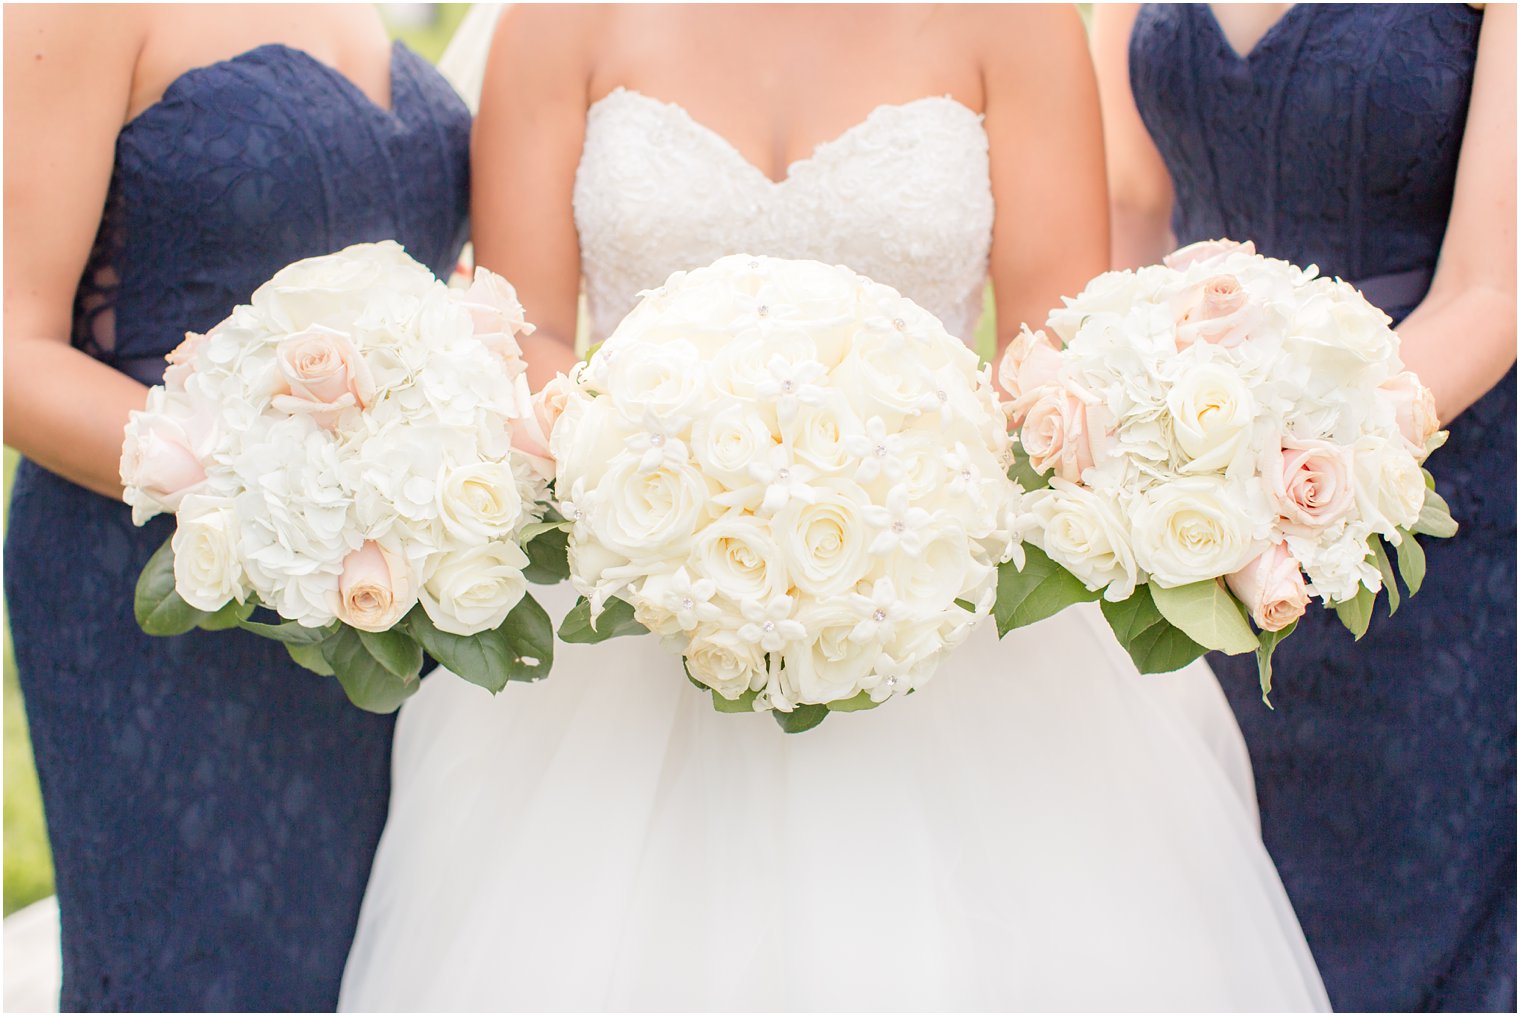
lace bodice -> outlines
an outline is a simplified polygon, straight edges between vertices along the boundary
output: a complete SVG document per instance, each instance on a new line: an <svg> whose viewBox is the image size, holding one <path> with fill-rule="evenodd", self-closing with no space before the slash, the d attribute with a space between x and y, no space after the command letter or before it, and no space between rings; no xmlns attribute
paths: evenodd
<svg viewBox="0 0 1520 1016"><path fill-rule="evenodd" d="M683 108L620 87L591 106L573 197L594 341L605 337L631 308L641 291L659 286L674 271L695 268L732 253L753 253L841 264L895 288L941 318L952 333L970 341L981 308L993 222L987 139L980 116L950 97L930 97L899 105L884 105L789 168L784 180L773 181L720 135L694 120Z"/></svg>

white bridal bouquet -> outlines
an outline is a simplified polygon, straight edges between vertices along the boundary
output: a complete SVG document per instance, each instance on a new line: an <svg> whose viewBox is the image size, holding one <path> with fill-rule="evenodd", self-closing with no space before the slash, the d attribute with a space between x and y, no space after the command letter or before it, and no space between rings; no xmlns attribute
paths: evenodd
<svg viewBox="0 0 1520 1016"><path fill-rule="evenodd" d="M175 532L143 570L134 606L141 626L152 635L237 627L282 641L299 664L339 679L354 704L376 711L391 711L417 687L424 650L466 679L498 691L508 680L542 677L552 661L552 624L526 590L527 579L555 579L552 551L533 562L522 546L541 531L552 469L527 385L516 335L531 330L509 283L480 269L467 289L451 290L392 242L361 245L288 265L206 335L191 334L170 356L163 384L150 390L146 411L131 414L120 467L125 496L138 526L163 511L177 514ZM278 613L279 624L254 620L256 606Z"/></svg>
<svg viewBox="0 0 1520 1016"><path fill-rule="evenodd" d="M998 564L1014 556L1018 486L1008 477L1012 444L988 369L933 316L885 285L822 263L737 255L671 278L639 303L586 363L548 388L557 492L568 533L570 578L583 597L559 629L566 642L651 630L684 659L687 675L723 711L771 710L787 731L808 730L832 711L865 709L921 686L993 605Z"/></svg>
<svg viewBox="0 0 1520 1016"><path fill-rule="evenodd" d="M1426 565L1415 534L1448 537L1457 529L1422 462L1443 441L1430 392L1402 366L1390 320L1348 284L1255 254L1253 245L1216 240L1181 249L1160 265L1100 275L1046 322L1051 333L1023 331L999 365L1020 447L1029 561L1024 569L1003 568L996 614L1002 632L1053 613L1072 602L1097 599L1118 637L1144 673L1176 669L1209 650L1257 653L1264 698L1270 690L1270 654L1317 596L1360 638L1368 626L1377 591L1387 588L1392 611L1399 605L1393 557L1410 594L1419 589Z"/></svg>

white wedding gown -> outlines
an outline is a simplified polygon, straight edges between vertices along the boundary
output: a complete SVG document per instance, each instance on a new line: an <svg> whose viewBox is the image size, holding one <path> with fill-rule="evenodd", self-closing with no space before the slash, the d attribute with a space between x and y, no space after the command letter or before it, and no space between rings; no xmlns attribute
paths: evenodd
<svg viewBox="0 0 1520 1016"><path fill-rule="evenodd" d="M353 1010L849 1009L1328 1010L1322 983L1257 828L1244 745L1220 689L1202 663L1162 678L1141 677L1090 606L997 639L988 621L920 692L866 713L834 715L810 733L784 735L768 715L718 715L652 637L559 647L552 675L539 685L512 685L498 696L437 673L402 710L396 734L392 804L343 984L342 1008ZM986 137L977 115L948 97L882 107L774 182L679 107L620 89L592 107L574 196L594 335L605 336L637 296L672 272L740 251L838 262L896 287L969 337L981 303L993 216ZM565 585L536 593L557 621L575 601Z"/></svg>

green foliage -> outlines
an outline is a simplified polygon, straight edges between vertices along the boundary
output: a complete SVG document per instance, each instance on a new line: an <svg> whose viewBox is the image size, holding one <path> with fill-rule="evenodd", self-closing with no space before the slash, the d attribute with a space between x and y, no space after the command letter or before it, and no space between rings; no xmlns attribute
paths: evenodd
<svg viewBox="0 0 1520 1016"><path fill-rule="evenodd" d="M341 628L320 645L323 656L353 705L374 713L392 713L421 685L415 672L408 678L394 673L372 653L359 631L348 627ZM420 652L417 658L420 667Z"/></svg>
<svg viewBox="0 0 1520 1016"><path fill-rule="evenodd" d="M1161 673L1175 671L1204 655L1206 649L1168 621L1157 608L1149 585L1140 585L1128 599L1119 603L1101 601L1100 608L1119 642L1142 674Z"/></svg>
<svg viewBox="0 0 1520 1016"><path fill-rule="evenodd" d="M1426 559L1424 551L1411 532L1400 530L1401 540L1396 549L1398 568L1410 596L1416 595L1421 587L1426 573Z"/></svg>
<svg viewBox="0 0 1520 1016"><path fill-rule="evenodd" d="M212 619L216 612L206 612L193 607L178 594L175 587L174 560L171 538L163 543L150 558L140 574L134 596L134 613L139 625L146 634L157 636L171 636L183 634Z"/></svg>
<svg viewBox="0 0 1520 1016"><path fill-rule="evenodd" d="M1375 593L1361 585L1353 598L1334 605L1334 609L1342 623L1352 634L1356 640L1360 640L1365 634L1370 623L1376 598Z"/></svg>
<svg viewBox="0 0 1520 1016"><path fill-rule="evenodd" d="M1156 608L1163 617L1200 646L1232 655L1256 651L1257 640L1238 603L1219 581L1211 579L1166 589L1151 582L1148 588Z"/></svg>
<svg viewBox="0 0 1520 1016"><path fill-rule="evenodd" d="M749 713L755 711L753 705L758 693L754 690L748 690L736 699L729 699L721 695L718 691L699 684L705 690L710 691L713 707L717 712L726 713Z"/></svg>
<svg viewBox="0 0 1520 1016"><path fill-rule="evenodd" d="M617 636L644 634L648 632L647 628L633 618L633 605L617 598L609 598L596 624L592 625L589 600L581 596L559 626L559 638L566 643L579 644L595 644Z"/></svg>
<svg viewBox="0 0 1520 1016"><path fill-rule="evenodd" d="M812 729L822 723L830 711L828 707L823 705L798 705L790 713L772 709L774 719L784 732L791 734L800 733Z"/></svg>
<svg viewBox="0 0 1520 1016"><path fill-rule="evenodd" d="M1271 707L1269 697L1272 687L1272 655L1277 645L1291 634L1297 625L1296 620L1278 632L1260 632L1258 636L1259 643L1256 654L1260 684L1263 702Z"/></svg>
<svg viewBox="0 0 1520 1016"><path fill-rule="evenodd" d="M1372 560L1379 571L1383 582L1383 588L1387 592L1389 604L1389 616L1394 616L1401 602L1393 565L1380 538L1374 535L1369 540Z"/></svg>
<svg viewBox="0 0 1520 1016"><path fill-rule="evenodd" d="M1011 560L999 566L997 592L993 613L1000 637L1015 629L1047 618L1075 603L1096 601L1100 594L1089 590L1073 575L1032 544L1024 544L1023 551L1025 558L1024 567L1019 570Z"/></svg>
<svg viewBox="0 0 1520 1016"><path fill-rule="evenodd" d="M494 693L499 692L510 680L533 681L547 676L553 663L553 626L547 614L532 596L526 594L497 629L468 637L450 634L437 628L420 605L413 609L404 622L405 627L429 654L455 674Z"/></svg>

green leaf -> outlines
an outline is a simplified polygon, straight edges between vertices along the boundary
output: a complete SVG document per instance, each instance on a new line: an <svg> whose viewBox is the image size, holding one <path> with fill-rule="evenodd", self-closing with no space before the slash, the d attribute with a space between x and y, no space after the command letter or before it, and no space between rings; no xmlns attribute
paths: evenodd
<svg viewBox="0 0 1520 1016"><path fill-rule="evenodd" d="M251 599L244 603L239 603L235 600L231 600L219 610L200 623L200 627L209 631L217 631L237 628L240 622L250 616L256 604Z"/></svg>
<svg viewBox="0 0 1520 1016"><path fill-rule="evenodd" d="M617 636L643 634L649 630L633 618L633 607L627 602L617 598L609 598L595 628L591 624L589 600L582 596L561 623L558 634L563 642L575 644L594 644Z"/></svg>
<svg viewBox="0 0 1520 1016"><path fill-rule="evenodd" d="M285 647L292 659L301 666L319 675L327 677L335 676L333 669L327 662L319 645L296 645L286 643Z"/></svg>
<svg viewBox="0 0 1520 1016"><path fill-rule="evenodd" d="M727 699L714 689L699 685L710 692L713 704L715 710L722 713L739 713L754 712L753 704L758 694L756 690L748 690L734 700Z"/></svg>
<svg viewBox="0 0 1520 1016"><path fill-rule="evenodd" d="M1442 538L1449 538L1455 535L1459 527L1452 517L1447 502L1432 488L1427 488L1425 501L1417 520L1411 528L1413 533Z"/></svg>
<svg viewBox="0 0 1520 1016"><path fill-rule="evenodd" d="M289 645L300 646L314 646L319 645L334 634L339 626L335 623L324 629L313 629L294 622L288 622L272 625L244 620L240 622L237 627Z"/></svg>
<svg viewBox="0 0 1520 1016"><path fill-rule="evenodd" d="M1343 624L1353 635L1356 640L1360 640L1365 634L1371 621L1375 599L1375 594L1362 585L1355 597L1334 605L1334 610Z"/></svg>
<svg viewBox="0 0 1520 1016"><path fill-rule="evenodd" d="M537 584L554 584L569 578L569 570L567 544L568 534L564 527L569 523L543 523L551 527L542 530L526 541L523 548L529 559L529 564L524 569L524 576L529 582Z"/></svg>
<svg viewBox="0 0 1520 1016"><path fill-rule="evenodd" d="M1046 474L1041 474L1034 469L1021 447L1015 445L1013 452L1013 463L1008 472L1008 477L1018 483L1027 492L1043 489L1049 486L1054 470Z"/></svg>
<svg viewBox="0 0 1520 1016"><path fill-rule="evenodd" d="M405 619L406 628L430 655L455 674L494 693L499 692L510 680L531 681L546 677L553 663L553 626L547 614L532 596L526 594L497 629L468 636L459 636L439 630L419 604Z"/></svg>
<svg viewBox="0 0 1520 1016"><path fill-rule="evenodd" d="M880 703L872 700L868 692L863 691L848 699L830 703L826 706L830 712L851 712L869 710L877 707Z"/></svg>
<svg viewBox="0 0 1520 1016"><path fill-rule="evenodd" d="M1259 643L1256 656L1263 703L1272 709L1269 697L1272 687L1272 656L1277 645L1291 634L1296 627L1298 621L1294 621L1280 631L1274 632L1263 631L1258 635Z"/></svg>
<svg viewBox="0 0 1520 1016"><path fill-rule="evenodd" d="M976 605L969 601L958 598L954 600L955 605L970 613L976 613Z"/></svg>
<svg viewBox="0 0 1520 1016"><path fill-rule="evenodd" d="M1148 585L1140 585L1128 599L1119 603L1101 601L1100 608L1121 645L1130 656L1141 674L1172 672L1203 656L1207 650L1165 619L1156 607Z"/></svg>
<svg viewBox="0 0 1520 1016"><path fill-rule="evenodd" d="M391 673L407 681L418 680L423 661L422 647L400 626L390 630L378 633L358 630L358 634L367 651Z"/></svg>
<svg viewBox="0 0 1520 1016"><path fill-rule="evenodd" d="M1160 614L1194 641L1207 648L1233 655L1254 651L1257 647L1257 639L1236 601L1218 580L1211 579L1167 589L1150 583L1149 591Z"/></svg>
<svg viewBox="0 0 1520 1016"><path fill-rule="evenodd" d="M791 711L772 710L772 715L783 731L790 734L800 733L812 729L822 723L829 713L828 707L818 704L798 705Z"/></svg>
<svg viewBox="0 0 1520 1016"><path fill-rule="evenodd" d="M1413 534L1406 530L1400 530L1401 540L1396 549L1398 567L1410 596L1417 594L1422 585L1426 572L1426 557L1423 549L1416 540Z"/></svg>
<svg viewBox="0 0 1520 1016"><path fill-rule="evenodd" d="M998 566L997 595L993 610L1000 638L1012 630L1045 619L1076 603L1097 600L1101 594L1089 590L1072 574L1057 564L1032 543L1023 546L1025 561L1023 569L1019 570L1011 560Z"/></svg>
<svg viewBox="0 0 1520 1016"><path fill-rule="evenodd" d="M393 713L421 684L415 677L408 681L392 673L371 655L355 629L341 626L337 632L321 645L323 656L353 704L364 710L377 713Z"/></svg>
<svg viewBox="0 0 1520 1016"><path fill-rule="evenodd" d="M1381 539L1375 535L1369 539L1372 560L1382 576L1384 590L1388 591L1389 617L1394 615L1400 605L1401 598L1397 586L1394 568Z"/></svg>
<svg viewBox="0 0 1520 1016"><path fill-rule="evenodd" d="M139 625L146 634L157 636L171 636L185 633L202 624L216 613L199 610L186 602L176 591L174 573L174 557L171 538L163 543L144 566L137 583L134 598L134 614Z"/></svg>
<svg viewBox="0 0 1520 1016"><path fill-rule="evenodd" d="M519 535L520 542L526 544L542 534L555 531L568 531L573 524L567 520L561 519L547 520L531 523L523 527Z"/></svg>

